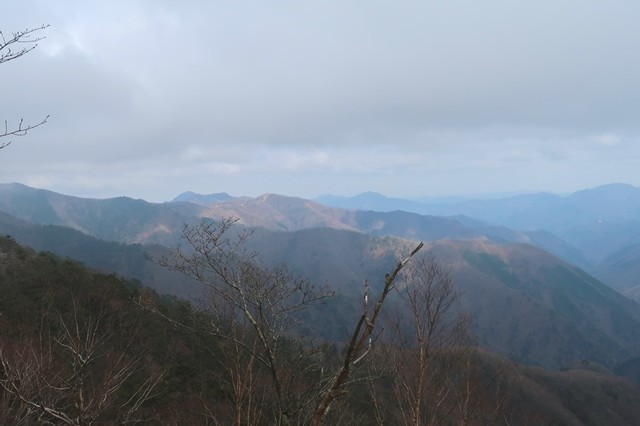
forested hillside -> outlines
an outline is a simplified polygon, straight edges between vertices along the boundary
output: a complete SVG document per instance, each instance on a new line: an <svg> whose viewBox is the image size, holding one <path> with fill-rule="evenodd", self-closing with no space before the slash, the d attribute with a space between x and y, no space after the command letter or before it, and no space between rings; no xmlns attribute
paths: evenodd
<svg viewBox="0 0 640 426"><path fill-rule="evenodd" d="M82 421L106 424L127 420L158 424L233 424L235 418L250 424L271 424L278 410L267 369L258 362L250 363L250 352L238 352L215 332L205 311L195 310L186 303L160 297L138 284L88 270L80 264L20 247L12 238L0 238L0 386L1 422L8 425L50 421L56 424L83 424ZM635 385L585 364L573 371L555 372L521 367L465 345L455 348L435 339L424 370L430 379L420 405L436 423L460 422L502 424L521 424L533 422L572 424L630 424L639 414L640 393ZM389 338L367 358L367 366L358 367L359 384L353 385L326 419L326 424L371 424L377 417L387 424L404 424L409 421L407 400L397 391L408 373L415 376L414 357L390 345L396 340ZM296 384L297 399L306 395L311 406L297 408L291 417L297 425L310 421L312 407L322 395L318 380L323 372L338 368L344 341L318 345L308 340L306 344L294 333L284 338L279 356L291 361L284 362L283 374L302 372L302 376L291 376ZM434 407L433 395L449 395ZM400 365L390 361L406 358ZM302 367L293 360L305 360ZM576 402L590 400L587 405Z"/></svg>

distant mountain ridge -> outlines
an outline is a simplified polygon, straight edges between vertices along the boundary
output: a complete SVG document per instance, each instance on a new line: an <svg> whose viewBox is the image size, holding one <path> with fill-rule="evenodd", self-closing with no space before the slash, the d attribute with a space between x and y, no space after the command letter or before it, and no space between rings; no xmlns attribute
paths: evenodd
<svg viewBox="0 0 640 426"><path fill-rule="evenodd" d="M615 183L575 192L565 197L547 193L524 194L494 199L474 199L457 202L438 203L422 202L396 198L389 198L381 194L368 192L349 197L326 195L316 198L319 203L331 206L360 210L392 211L399 210L421 214L444 216L463 215L494 224L522 230L530 230L545 229L553 232L562 228L591 224L595 222L616 222L634 220L640 220L640 189L629 184Z"/></svg>
<svg viewBox="0 0 640 426"><path fill-rule="evenodd" d="M219 193L205 194L200 194L189 191L180 194L170 202L188 202L207 206L215 202L228 201L234 198L225 192Z"/></svg>
<svg viewBox="0 0 640 426"><path fill-rule="evenodd" d="M31 188L24 185L15 184L0 184L0 210L19 218L36 224L65 226L100 239L129 243L167 243L175 240L176 231L179 231L184 223L193 223L195 215L192 207L173 209L168 205L149 203L143 200L120 197L105 199L93 199L68 196L45 190ZM185 210L191 210L188 214Z"/></svg>
<svg viewBox="0 0 640 426"><path fill-rule="evenodd" d="M282 231L293 231L321 227L364 232L379 236L392 235L407 239L478 238L486 235L462 224L454 218L442 218L398 211L388 213L352 211L327 207L309 200L272 194L266 194L256 198L240 197L210 203L206 206L190 202L150 203L125 197L98 200L73 197L16 184L0 184L0 210L18 218L38 224L67 226L100 239L130 243L167 243L175 242L184 223L196 223L204 218L217 219L227 217L237 218L242 225ZM513 239L521 237L512 235Z"/></svg>
<svg viewBox="0 0 640 426"><path fill-rule="evenodd" d="M574 255L564 258L570 261L574 261L590 270L595 270L599 262L616 252L630 245L640 243L640 189L629 184L614 183L580 191L564 196L560 196L547 193L525 194L495 199L485 199L446 203L422 203L413 201L387 198L379 194L363 194L352 197L323 196L316 200L328 205L353 209L367 209L373 205L382 211L390 211L399 208L419 214L449 217L466 217L481 221L488 225L499 226L522 232L545 231L556 236L567 244L573 247ZM563 256L559 250L556 254Z"/></svg>
<svg viewBox="0 0 640 426"><path fill-rule="evenodd" d="M224 202L213 202L201 215L209 217L238 217L243 225L270 229L292 231L316 227L326 227L363 232L373 235L382 236L386 235L416 240L461 239L487 238L497 242L518 242L536 245L580 266L585 266L587 262L576 249L551 234L540 231L530 232L514 231L504 227L494 226L465 216L445 217L418 214L396 209L391 211L349 210L327 207L310 200L273 194L266 194L256 198L244 197L237 197ZM366 193L365 196L377 199L384 196L374 193Z"/></svg>
<svg viewBox="0 0 640 426"><path fill-rule="evenodd" d="M589 359L612 368L619 363L640 354L640 307L579 269L532 245L546 246L570 256L572 247L545 231L525 232L494 225L464 216L438 217L400 211L384 212L346 210L323 206L310 200L269 194L254 198L238 197L205 206L184 201L156 204L122 197L104 200L80 199L17 185L0 185L0 229L40 248L80 257L92 262L97 258L96 265L151 280L158 289L176 294L184 291L154 268L138 266L136 262L145 262L144 250L158 250L162 253L178 243L183 225L226 216L238 217L241 223L255 229L250 248L260 251L268 262L290 264L295 271L315 281L331 283L339 294L337 302L328 304L325 316L331 332L337 333L346 318L361 306L363 280L368 277L375 292L394 262L420 240L427 242L426 249L451 270L462 293L460 305L474 316L474 333L483 346L521 361L556 368L565 367L581 359ZM96 238L130 244L136 242L146 246L120 246L95 240Z"/></svg>
<svg viewBox="0 0 640 426"><path fill-rule="evenodd" d="M640 219L634 219L640 212L636 207L639 190L629 185L614 184L580 192L564 197L547 194L529 194L497 200L481 200L441 204L440 208L457 215L437 216L397 210L382 212L341 209L322 205L310 200L267 193L259 197L232 197L225 193L204 195L187 192L175 198L180 201L157 204L123 197L102 200L71 197L18 184L2 184L0 188L0 210L34 223L67 226L101 239L131 243L154 243L169 244L179 239L181 224L198 222L204 218L236 217L243 225L274 230L292 231L316 227L326 227L369 233L373 235L391 235L404 238L429 240L445 238L462 239L487 238L495 242L520 242L538 246L570 262L593 272L599 269L599 263L628 246L640 243ZM535 231L523 231L509 227L508 223L516 216L521 216L519 222L538 221L542 227ZM497 222L490 222L459 213L480 212L479 217L492 216ZM569 222L568 227L553 231L561 221ZM367 193L366 197L381 199L381 194ZM630 207L616 208L629 199ZM563 209L566 202L575 207ZM606 215L609 207L614 213ZM550 213L552 219L544 221Z"/></svg>
<svg viewBox="0 0 640 426"><path fill-rule="evenodd" d="M325 206L310 200L267 193L259 197L232 197L225 193L203 195L192 193L184 193L177 197L178 201L158 204L123 197L101 200L77 198L31 188L18 184L0 185L0 210L35 223L67 226L105 240L133 243L155 243L168 244L179 239L179 230L184 223L194 223L206 218L236 217L242 225L284 231L293 231L317 227L325 227L363 232L380 236L389 235L409 239L435 240L444 238L457 239L487 238L496 242L518 242L536 245L568 261L593 271L594 261L622 248L635 238L632 233L623 231L616 233L619 238L602 241L606 234L594 242L584 237L595 236L589 229L572 228L560 235L545 231L521 231L460 215L446 217L420 214L397 210L386 212L348 210ZM505 201L497 201L502 205L520 205L523 199L516 197ZM541 197L526 195L525 207L519 206L520 211ZM598 223L599 229L618 225ZM379 194L368 194L377 199Z"/></svg>
<svg viewBox="0 0 640 426"><path fill-rule="evenodd" d="M381 194L372 191L359 194L352 197L343 197L326 194L313 199L318 203L329 206L353 210L368 210L382 212L387 212L399 210L409 212L419 213L422 210L423 204L415 201L397 198L389 198Z"/></svg>
<svg viewBox="0 0 640 426"><path fill-rule="evenodd" d="M451 270L457 287L461 291L460 307L473 317L473 333L483 347L522 362L554 368L566 367L584 358L612 368L640 353L640 307L602 284L579 269L565 263L543 251L524 244L496 244L486 239L432 241L423 249ZM377 237L353 231L327 228L313 228L290 232L265 230L258 228L249 241L249 248L262 254L265 261L272 264L288 263L293 270L317 283L328 283L338 294L336 300L328 301L325 309L314 315L323 315L324 320L316 325L328 336L346 338L348 320L361 306L364 279L368 279L374 293L381 288L385 273L416 244L410 241L391 237ZM181 276L170 274L147 260L146 254L164 255L168 250L158 246L125 245L98 240L71 229L58 226L30 224L0 213L0 232L14 235L18 240L34 247L79 259L94 267L136 278L162 292L181 296L197 294L197 287Z"/></svg>
<svg viewBox="0 0 640 426"><path fill-rule="evenodd" d="M351 213L345 214L339 220L349 228L375 235L391 235L407 238L417 238L429 240L436 238L468 239L486 237L495 242L518 242L530 244L544 249L571 263L588 270L628 296L640 301L640 285L636 271L640 270L640 256L630 257L623 254L635 245L640 244L640 189L631 185L618 183L605 185L562 196L546 193L532 193L489 199L439 202L408 200L397 198L390 198L376 192L367 192L351 197L325 195L313 200L330 207L348 209ZM420 214L423 219L414 219L410 213ZM327 226L336 226L327 221ZM619 261L616 256L623 256ZM432 220L423 218L430 216Z"/></svg>

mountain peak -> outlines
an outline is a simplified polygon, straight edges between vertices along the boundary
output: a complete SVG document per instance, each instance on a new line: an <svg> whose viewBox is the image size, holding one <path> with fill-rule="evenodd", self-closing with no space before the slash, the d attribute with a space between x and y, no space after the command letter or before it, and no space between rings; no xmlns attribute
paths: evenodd
<svg viewBox="0 0 640 426"><path fill-rule="evenodd" d="M190 191L187 191L180 194L169 202L188 202L196 204L204 205L206 206L217 202L226 201L230 200L234 198L225 192L217 193L205 194L201 194Z"/></svg>
<svg viewBox="0 0 640 426"><path fill-rule="evenodd" d="M366 191L351 197L354 198L371 198L384 199L388 199L388 197L383 194L373 191Z"/></svg>

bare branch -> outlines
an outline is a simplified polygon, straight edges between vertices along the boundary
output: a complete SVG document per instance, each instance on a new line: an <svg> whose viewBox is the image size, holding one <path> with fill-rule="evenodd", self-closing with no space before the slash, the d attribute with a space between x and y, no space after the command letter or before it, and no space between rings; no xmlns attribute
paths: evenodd
<svg viewBox="0 0 640 426"><path fill-rule="evenodd" d="M141 355L132 355L130 349L135 336L131 335L128 342L119 351L108 347L112 334L113 321L119 320L111 315L106 294L92 300L93 307L89 308L72 295L69 311L62 313L55 310L53 317L58 334L50 335L50 324L40 330L40 334L36 340L25 338L8 350L0 344L0 389L14 396L21 404L12 411L28 413L24 421L28 424L91 424L106 415L111 416L113 410L121 416L120 423L137 421L136 415L144 403L154 396L153 391L165 373L160 370L152 374L127 396L117 395L133 375L141 370ZM44 312L42 323L49 314Z"/></svg>
<svg viewBox="0 0 640 426"><path fill-rule="evenodd" d="M160 259L160 264L173 270L178 271L202 283L210 295L209 303L211 314L208 334L222 338L224 347L230 351L225 366L232 384L236 425L240 418L255 415L249 412L241 413L251 397L239 385L254 387L255 377L251 375L258 372L258 367L262 367L275 405L271 408L275 424L287 424L317 397L318 383L308 383L309 366L305 361L315 354L295 336L295 326L299 323L298 313L315 303L332 295L325 287L316 287L305 280L295 277L286 266L270 266L263 263L255 252L247 251L245 244L252 232L235 227L238 219L228 218L218 222L204 221L196 226L184 226L183 235L188 247L175 249L173 258ZM286 358L292 356L283 349L285 342L296 342L300 357Z"/></svg>
<svg viewBox="0 0 640 426"><path fill-rule="evenodd" d="M50 25L41 25L40 27L32 28L28 28L24 30L12 33L11 36L7 36L0 30L0 64L17 59L27 54L38 46L38 42L46 37L38 34L38 32L46 29ZM43 120L35 124L25 123L22 118L17 127L10 129L7 121L5 119L4 131L0 131L0 138L15 136L24 136L31 130L36 128L46 123L50 115L47 115ZM0 143L0 149L7 147L12 141Z"/></svg>
<svg viewBox="0 0 640 426"><path fill-rule="evenodd" d="M321 425L334 402L346 392L346 387L353 367L355 366L370 353L371 347L366 345L371 337L383 305L390 291L394 288L394 284L397 276L404 267L418 251L425 245L421 241L405 259L399 262L393 272L385 276L385 282L383 290L377 300L370 318L367 312L363 312L355 327L341 367L334 375L330 386L321 398L316 408L312 421L312 425L317 426ZM369 306L366 298L365 308Z"/></svg>
<svg viewBox="0 0 640 426"><path fill-rule="evenodd" d="M36 33L49 27L49 24L34 28L26 28L25 30L12 33L10 37L6 37L4 33L0 30L0 64L14 60L23 56L34 49L38 46L37 42L47 37L44 36L36 35ZM14 50L14 46L21 46L16 50Z"/></svg>
<svg viewBox="0 0 640 426"><path fill-rule="evenodd" d="M48 119L49 119L50 115L47 115L42 121L36 124L25 124L23 119L21 119L16 129L10 130L9 129L8 123L5 119L5 128L3 133L0 133L0 138L11 136L23 136L27 134L31 130L46 124ZM0 149L4 148L11 144L12 140L7 142L0 143Z"/></svg>

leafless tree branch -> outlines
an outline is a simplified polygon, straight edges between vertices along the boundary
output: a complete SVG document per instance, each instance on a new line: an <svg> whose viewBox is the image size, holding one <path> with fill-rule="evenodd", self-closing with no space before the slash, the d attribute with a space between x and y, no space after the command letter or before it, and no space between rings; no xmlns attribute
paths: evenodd
<svg viewBox="0 0 640 426"><path fill-rule="evenodd" d="M26 338L20 343L9 345L5 342L0 342L0 389L13 396L18 403L13 405L12 410L23 418L26 424L58 424L79 425L92 424L115 406L119 415L118 422L122 424L139 421L137 414L143 404L154 396L154 390L164 375L163 370L153 373L132 391L127 400L123 402L115 395L140 368L140 358L127 353L134 336L120 352L107 347L111 337L110 328L106 325L108 312L104 299L98 300L94 310L82 308L78 300L73 296L70 311L64 315L58 312L55 317L59 333L52 336L43 327L37 340ZM99 359L100 367L96 367Z"/></svg>
<svg viewBox="0 0 640 426"><path fill-rule="evenodd" d="M187 247L176 249L172 258L159 259L158 263L173 270L178 271L202 283L209 293L209 334L222 338L227 343L221 343L228 350L225 368L234 389L235 424L239 423L242 416L256 416L246 410L252 405L249 395L242 386L248 386L256 390L258 366L267 374L271 397L274 402L273 421L277 424L290 424L317 396L317 383L306 383L316 352L296 336L295 326L299 321L297 314L311 305L332 295L326 287L317 288L305 280L295 277L286 266L268 266L263 264L256 253L247 250L245 244L252 232L236 228L237 219L230 218L217 222L203 222L196 226L184 226L183 235ZM301 345L298 353L302 358L295 357L282 346L287 340Z"/></svg>
<svg viewBox="0 0 640 426"><path fill-rule="evenodd" d="M48 114L43 120L36 124L25 124L22 118L19 123L17 128L10 130L7 122L5 119L5 127L4 131L0 134L0 138L11 136L23 136L27 134L31 130L46 124L50 116ZM4 148L11 144L11 141L0 143L0 149Z"/></svg>
<svg viewBox="0 0 640 426"><path fill-rule="evenodd" d="M50 25L42 25L35 28L26 28L25 30L14 32L9 36L0 31L0 64L2 64L17 59L25 55L37 47L39 41L46 37L41 35L37 32L47 29ZM26 124L22 118L16 128L9 128L8 122L5 120L4 131L0 132L0 138L14 136L24 136L31 130L45 124L49 118L48 114L43 120L35 124ZM0 143L0 150L11 144L11 141Z"/></svg>
<svg viewBox="0 0 640 426"><path fill-rule="evenodd" d="M388 295L395 287L395 281L399 273L417 252L425 245L421 241L411 252L407 257L399 262L391 274L385 275L385 283L382 292L376 301L372 312L364 311L356 324L341 366L332 378L329 386L322 396L316 408L311 424L315 426L322 425L334 402L346 393L349 378L353 368L369 354L371 350L370 340L383 305ZM366 286L364 309L368 308L368 284Z"/></svg>
<svg viewBox="0 0 640 426"><path fill-rule="evenodd" d="M0 30L0 64L14 60L23 56L38 46L38 42L46 37L35 34L49 27L48 23L35 28L27 28L21 31L14 32L9 36L7 36ZM17 50L13 47L20 46Z"/></svg>

